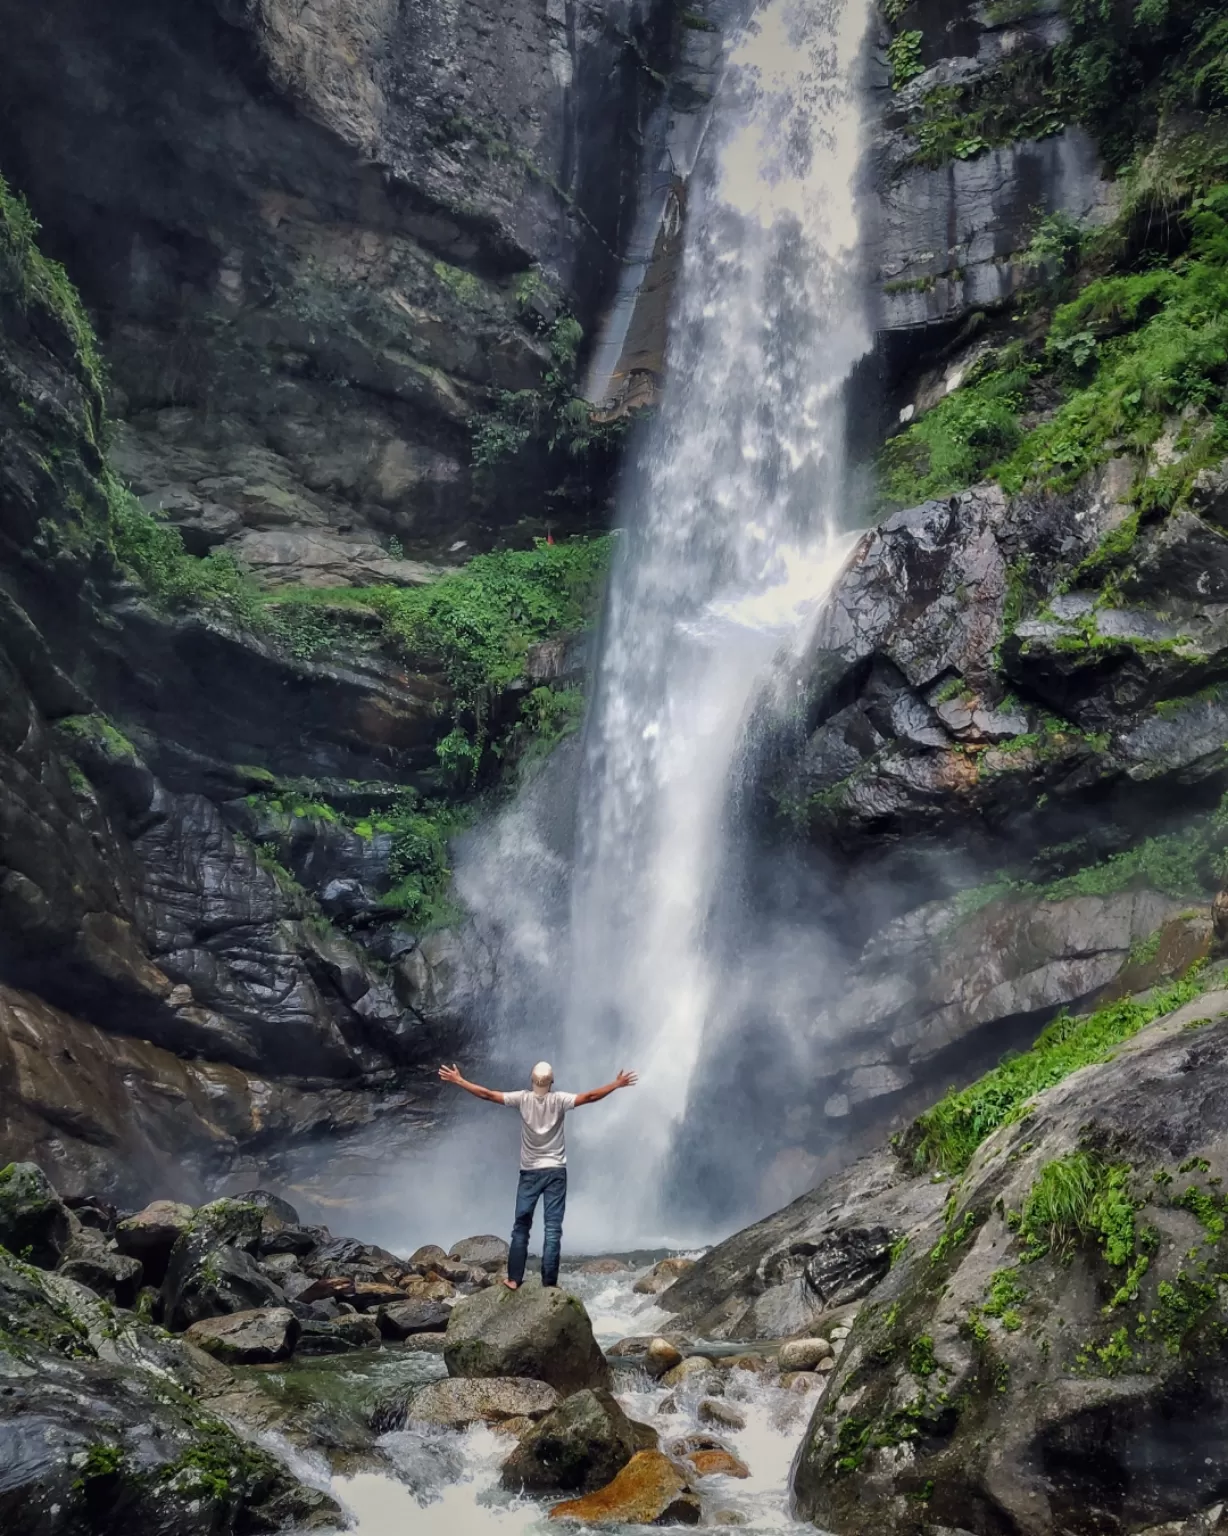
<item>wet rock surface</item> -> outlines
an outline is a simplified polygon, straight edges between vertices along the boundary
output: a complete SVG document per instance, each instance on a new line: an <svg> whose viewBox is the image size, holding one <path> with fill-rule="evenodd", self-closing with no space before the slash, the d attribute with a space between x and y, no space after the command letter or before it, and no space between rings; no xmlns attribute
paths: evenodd
<svg viewBox="0 0 1228 1536"><path fill-rule="evenodd" d="M581 1498L556 1505L550 1510L550 1518L599 1523L621 1522L635 1525L698 1524L701 1516L700 1503L676 1464L659 1451L647 1450L638 1453L605 1488Z"/></svg>
<svg viewBox="0 0 1228 1536"><path fill-rule="evenodd" d="M592 1491L607 1485L638 1451L657 1448L657 1434L651 1427L632 1422L608 1391L586 1390L571 1394L525 1435L502 1469L502 1485L515 1491L534 1490Z"/></svg>
<svg viewBox="0 0 1228 1536"><path fill-rule="evenodd" d="M529 1281L515 1292L499 1284L456 1303L448 1323L444 1358L450 1375L458 1377L533 1377L565 1393L609 1387L609 1367L595 1339L588 1315L580 1299L558 1288L544 1288Z"/></svg>

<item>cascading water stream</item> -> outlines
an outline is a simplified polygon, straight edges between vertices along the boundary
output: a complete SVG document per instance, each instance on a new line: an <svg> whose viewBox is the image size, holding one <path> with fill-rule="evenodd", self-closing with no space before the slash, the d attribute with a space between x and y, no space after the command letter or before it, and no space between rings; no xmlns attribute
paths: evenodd
<svg viewBox="0 0 1228 1536"><path fill-rule="evenodd" d="M722 973L710 949L709 918L725 864L732 772L769 665L782 647L799 642L841 563L843 385L869 340L858 300L856 179L861 147L858 68L866 22L866 0L773 0L753 22L731 57L724 95L691 186L686 255L669 344L667 396L627 490L626 530L612 580L594 707L588 724L571 920L571 981L557 1061L560 1082L591 1076L596 1062L637 1068L642 1084L576 1126L584 1191L597 1199L605 1242L679 1237L677 1221L646 1208L646 1196L662 1188L662 1175L715 1006Z"/></svg>

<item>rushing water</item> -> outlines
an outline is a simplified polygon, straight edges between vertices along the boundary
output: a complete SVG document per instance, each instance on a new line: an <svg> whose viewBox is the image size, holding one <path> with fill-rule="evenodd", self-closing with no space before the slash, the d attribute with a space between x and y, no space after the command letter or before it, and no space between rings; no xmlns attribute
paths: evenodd
<svg viewBox="0 0 1228 1536"><path fill-rule="evenodd" d="M547 1517L552 1500L510 1495L499 1487L499 1472L514 1443L484 1426L461 1433L443 1430L408 1430L382 1436L377 1446L387 1468L333 1477L321 1461L292 1452L283 1442L265 1439L270 1448L285 1456L299 1476L331 1493L350 1516L352 1536L543 1536L560 1528ZM710 1477L697 1482L707 1524L718 1511L736 1511L746 1522L742 1529L763 1536L814 1530L793 1521L788 1512L788 1471L813 1401L739 1369L727 1373L723 1399L743 1413L747 1426L741 1431L719 1430L719 1436L749 1467L750 1478ZM668 1318L651 1299L634 1295L632 1286L642 1269L601 1277L570 1271L563 1276L567 1288L584 1297L599 1338L606 1346L631 1333L642 1334L668 1324ZM695 1416L700 1393L667 1392L635 1370L619 1370L613 1389L627 1413L656 1427L663 1443L701 1428ZM423 1375L443 1374L439 1357L422 1357ZM661 1411L667 1397L676 1399L677 1411Z"/></svg>
<svg viewBox="0 0 1228 1536"><path fill-rule="evenodd" d="M768 0L732 50L705 146L690 182L685 257L671 325L666 398L628 475L594 693L574 794L562 782L566 751L508 813L478 835L459 869L459 891L490 941L496 981L486 1025L516 1067L496 1088L524 1086L532 1061L551 1054L561 1089L592 1088L622 1067L638 1070L641 1083L569 1121L572 1184L567 1231L572 1252L701 1241L745 1214L733 1195L735 1161L751 1162L765 1104L745 1095L724 1106L704 1175L709 1196L702 1219L670 1169L681 1129L704 1119L689 1101L708 1046L740 1060L751 1036L764 1033L765 988L751 982L749 926L728 912L738 886L738 767L752 754L756 729L789 709L791 699L778 684L844 558L844 385L869 336L859 301L857 180L862 142L860 68L868 0ZM409 1202L418 1226L438 1230L463 1205L474 1223L505 1228L511 1192L468 1171L512 1163L515 1132L483 1111L464 1121L427 1174L415 1177ZM777 1050L778 1070L808 1076L812 1010L786 977L767 1011L780 1038L802 1043L796 1068ZM811 935L809 970L822 973ZM760 1017L749 1022L748 992Z"/></svg>
<svg viewBox="0 0 1228 1536"><path fill-rule="evenodd" d="M595 1059L638 1068L642 1085L585 1126L587 1167L603 1170L596 1190L609 1238L662 1237L669 1217L652 1209L645 1192L660 1191L674 1136L720 995L722 976L708 931L728 849L731 774L773 656L799 639L841 564L843 385L868 336L856 300L856 177L861 145L858 68L865 23L865 0L773 0L734 51L706 159L692 179L687 249L669 349L670 390L631 480L625 538L612 581L596 695L587 733L571 928L571 987L559 1051L560 1065L573 1076ZM627 1179L625 1157L632 1147L636 1178Z"/></svg>

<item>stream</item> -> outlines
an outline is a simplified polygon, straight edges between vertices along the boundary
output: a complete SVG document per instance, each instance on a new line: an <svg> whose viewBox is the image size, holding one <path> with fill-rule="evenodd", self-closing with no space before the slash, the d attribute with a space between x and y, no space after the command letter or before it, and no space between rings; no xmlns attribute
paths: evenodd
<svg viewBox="0 0 1228 1536"><path fill-rule="evenodd" d="M329 1492L349 1515L352 1536L517 1536L560 1529L547 1518L550 1506L569 1494L546 1497L510 1494L499 1486L500 1467L516 1443L507 1435L481 1425L462 1432L436 1428L408 1429L382 1435L376 1443L389 1469L331 1473L320 1455L298 1452L277 1435L261 1436L261 1443L283 1458L303 1481ZM751 1471L748 1479L714 1475L696 1481L706 1524L732 1525L751 1533L814 1530L789 1517L787 1475L816 1395L781 1388L774 1380L740 1368L723 1371L724 1397L746 1419L742 1430L699 1423L696 1412L703 1390L660 1387L630 1360L614 1360L613 1393L631 1418L653 1425L664 1447L675 1438L699 1431L717 1435ZM649 1297L635 1294L634 1284L663 1253L616 1274L583 1273L584 1258L562 1269L561 1284L584 1300L601 1346L607 1350L624 1337L669 1330L672 1318ZM331 1378L372 1402L388 1384L424 1383L446 1375L442 1355L391 1348L373 1353L360 1362L352 1357L297 1364L294 1375L301 1388L305 1377ZM286 1390L288 1372L266 1371L262 1384L275 1394ZM753 1353L753 1346L712 1345L712 1355ZM638 1532L643 1527L602 1525L601 1531ZM597 1529L570 1523L565 1530ZM698 1342L692 1352L709 1352Z"/></svg>

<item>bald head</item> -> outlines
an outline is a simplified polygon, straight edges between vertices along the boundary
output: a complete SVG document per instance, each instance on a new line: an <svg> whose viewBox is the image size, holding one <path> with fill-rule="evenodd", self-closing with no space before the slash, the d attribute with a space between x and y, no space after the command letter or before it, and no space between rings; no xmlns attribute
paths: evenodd
<svg viewBox="0 0 1228 1536"><path fill-rule="evenodd" d="M540 1061L533 1067L531 1075L531 1082L533 1090L537 1093L542 1094L549 1092L553 1084L553 1070L551 1064L546 1061Z"/></svg>

